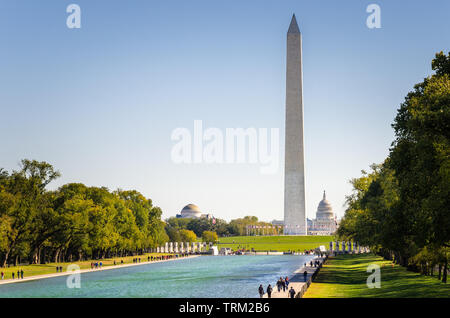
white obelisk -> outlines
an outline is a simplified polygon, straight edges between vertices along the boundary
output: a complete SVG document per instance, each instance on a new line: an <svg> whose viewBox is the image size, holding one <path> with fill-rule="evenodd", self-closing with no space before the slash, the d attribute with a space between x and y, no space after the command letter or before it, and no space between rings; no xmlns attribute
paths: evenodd
<svg viewBox="0 0 450 318"><path fill-rule="evenodd" d="M302 43L301 34L294 14L287 34L286 96L286 116L285 139L285 181L284 204L284 221L285 229L284 233L290 235L307 235L305 205L305 184L304 161L303 111L302 76Z"/></svg>

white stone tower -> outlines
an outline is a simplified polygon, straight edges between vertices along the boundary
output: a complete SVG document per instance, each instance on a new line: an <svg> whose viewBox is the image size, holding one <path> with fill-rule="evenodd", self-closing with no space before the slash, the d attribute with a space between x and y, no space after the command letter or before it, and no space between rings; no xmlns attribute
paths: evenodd
<svg viewBox="0 0 450 318"><path fill-rule="evenodd" d="M307 231L305 207L305 184L304 161L303 111L302 74L302 43L301 34L294 14L287 33L286 97L286 116L285 139L285 181L284 204L284 216L285 234L292 235L306 235Z"/></svg>

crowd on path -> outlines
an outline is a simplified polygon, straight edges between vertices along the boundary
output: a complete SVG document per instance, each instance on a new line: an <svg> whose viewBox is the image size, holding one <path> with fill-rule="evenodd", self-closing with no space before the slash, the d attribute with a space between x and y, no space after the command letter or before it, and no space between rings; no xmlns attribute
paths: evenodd
<svg viewBox="0 0 450 318"><path fill-rule="evenodd" d="M275 293L274 297L278 298L280 296L284 294L286 298L286 291L287 293L287 298L295 298L297 291L293 288L301 289L297 292L302 292L303 289L301 279L305 284L308 280L308 274L312 275L317 272L317 269L321 267L323 263L323 254L321 253L316 255L321 259L312 259L309 263L305 263L302 269L294 275L293 279L294 285L289 287L290 282L291 283L292 279L290 280L288 276L284 277L286 278L280 277L276 283L277 292ZM262 284L258 287L258 293L262 299L267 292L267 298L272 298L273 287L269 284L265 290ZM301 278L303 275L303 279Z"/></svg>
<svg viewBox="0 0 450 318"><path fill-rule="evenodd" d="M288 291L288 297L291 298L295 298L296 293L295 289L291 286L290 290L289 287L289 279L287 275L283 280L282 276L277 282L277 288L280 293L282 289L284 293L285 292ZM266 291L267 293L268 298L271 298L273 290L271 284L268 285L265 292L263 285L261 284L259 287L258 291L261 299L263 297Z"/></svg>
<svg viewBox="0 0 450 318"><path fill-rule="evenodd" d="M291 285L291 289L289 289L289 280L288 276L284 277L286 278L280 277L276 284L278 292L281 292L282 289L284 293L285 292L288 291L288 297L293 298L295 297L296 292L292 286ZM267 287L265 291L264 288L261 283L258 290L261 299L263 297L266 291L268 298L271 298L273 290L273 289L270 283Z"/></svg>
<svg viewBox="0 0 450 318"><path fill-rule="evenodd" d="M23 279L24 277L24 271L22 269L17 271L17 279ZM1 280L4 280L6 277L6 275L2 270L1 275ZM11 279L15 279L15 272L12 272L11 275Z"/></svg>
<svg viewBox="0 0 450 318"><path fill-rule="evenodd" d="M187 253L181 253L179 254L164 255L154 256L147 256L147 262L160 261L161 261L180 258L189 256L189 254ZM101 262L91 262L91 269L101 269L103 265L104 264L100 261ZM144 262L146 258L140 259L142 258L141 257L137 257L132 259L132 263L135 264L141 263L141 260ZM114 258L113 263L113 265L118 265L118 263ZM123 265L125 261L121 260L119 265Z"/></svg>

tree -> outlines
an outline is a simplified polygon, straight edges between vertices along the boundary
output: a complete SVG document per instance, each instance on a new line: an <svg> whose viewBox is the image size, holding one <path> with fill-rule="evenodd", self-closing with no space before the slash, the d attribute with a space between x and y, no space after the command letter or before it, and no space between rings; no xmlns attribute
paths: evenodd
<svg viewBox="0 0 450 318"><path fill-rule="evenodd" d="M210 243L208 242L217 243L218 241L218 237L216 232L208 231L204 231L202 234L202 241L205 242Z"/></svg>
<svg viewBox="0 0 450 318"><path fill-rule="evenodd" d="M21 162L21 169L20 173L25 177L37 183L38 187L43 191L48 184L52 181L56 179L61 176L60 172L54 169L52 165L48 163L43 161L41 162L34 160L23 159Z"/></svg>
<svg viewBox="0 0 450 318"><path fill-rule="evenodd" d="M400 194L400 209L406 213L411 221L410 227L411 239L419 249L427 248L436 252L446 247L450 247L450 215L447 210L450 203L450 71L450 52L447 56L440 52L432 62L432 68L436 73L415 86L413 91L408 94L400 108L393 124L396 137L390 152L389 166L394 171L399 184ZM448 257L444 262L444 280L446 280L446 270L448 266Z"/></svg>
<svg viewBox="0 0 450 318"><path fill-rule="evenodd" d="M372 173L363 172L363 177L352 180L354 191L347 199L348 208L337 233L340 237L355 240L362 244L370 246L384 256L411 268L418 269L427 274L436 263L443 270L442 281L446 283L448 266L450 241L450 215L448 211L450 200L450 53L447 56L440 52L432 62L432 68L436 73L414 86L414 90L408 94L399 109L393 124L396 138L392 144L389 155L382 165L372 167Z"/></svg>
<svg viewBox="0 0 450 318"><path fill-rule="evenodd" d="M183 239L181 239L180 231L177 229L170 226L167 226L166 228L166 232L168 237L171 242L179 242Z"/></svg>
<svg viewBox="0 0 450 318"><path fill-rule="evenodd" d="M43 226L42 219L45 219L47 214L52 213L49 203L49 196L45 194L45 186L60 175L51 165L45 162L32 161L24 159L21 163L21 170L8 174L1 170L1 177L0 200L3 206L0 210L0 217L7 218L10 225L10 231L6 231L6 238L3 239L6 247L1 256L2 260L1 265L6 266L12 253L16 255L14 263L17 263L18 259L25 256L30 250L35 255L38 248L44 240L37 240L38 236L44 231L48 232L49 224Z"/></svg>
<svg viewBox="0 0 450 318"><path fill-rule="evenodd" d="M184 229L183 229L179 231L180 236L180 240L183 242L187 242L191 243L196 241L197 239L197 238L196 234L192 231Z"/></svg>
<svg viewBox="0 0 450 318"><path fill-rule="evenodd" d="M230 234L235 235L242 236L247 234L247 226L252 226L259 225L260 221L259 223L257 216L245 216L244 218L240 218L230 221L230 222L228 227Z"/></svg>
<svg viewBox="0 0 450 318"><path fill-rule="evenodd" d="M161 218L162 212L159 207L154 207L151 200L134 190L119 190L112 192L104 187L88 187L80 183L65 184L55 191L47 191L45 187L61 174L49 164L32 160L22 160L20 170L9 173L0 167L0 266L20 261L27 257L30 263L45 263L48 259L56 262L108 257L142 253L167 241L168 237L163 229L165 225Z"/></svg>

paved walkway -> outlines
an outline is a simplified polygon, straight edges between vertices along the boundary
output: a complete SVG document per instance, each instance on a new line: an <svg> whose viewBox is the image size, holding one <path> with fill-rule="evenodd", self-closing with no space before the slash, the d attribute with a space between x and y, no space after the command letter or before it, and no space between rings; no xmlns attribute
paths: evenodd
<svg viewBox="0 0 450 318"><path fill-rule="evenodd" d="M303 265L295 271L293 276L289 278L289 285L285 292L282 288L279 293L277 288L276 283L272 284L273 291L271 297L272 298L290 298L288 291L292 286L296 293L297 294L299 292L309 279L318 268L319 267L310 266L310 263L307 263L306 267ZM312 259L313 264L317 260L322 263L324 258L318 257ZM304 275L305 269L307 272L306 282L305 281ZM267 298L268 296L266 292L262 298ZM267 286L263 286L265 291L267 290ZM280 279L278 277L276 280Z"/></svg>
<svg viewBox="0 0 450 318"><path fill-rule="evenodd" d="M0 285L4 284L19 283L29 281L55 277L71 275L71 274L82 273L94 272L115 269L143 265L148 264L164 262L180 260L191 258L199 257L201 255L191 255L191 256L176 258L165 260L161 260L145 262L125 264L115 265L111 265L96 269L85 269L78 271L72 271L40 275L29 276L22 279L10 279L0 280Z"/></svg>

